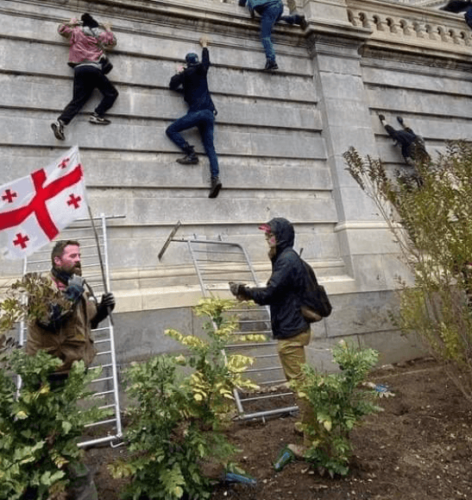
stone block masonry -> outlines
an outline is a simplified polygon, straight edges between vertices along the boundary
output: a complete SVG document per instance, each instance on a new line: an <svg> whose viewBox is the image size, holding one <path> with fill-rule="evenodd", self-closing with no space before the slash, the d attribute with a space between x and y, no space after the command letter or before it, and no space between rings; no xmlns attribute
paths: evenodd
<svg viewBox="0 0 472 500"><path fill-rule="evenodd" d="M264 239L256 226L277 215L293 220L297 232L296 247L313 266L334 301L334 315L313 328L317 342L328 344L347 336L360 343L370 343L383 352L385 363L418 355L417 344L400 338L387 320L387 310L394 305L394 275L404 273L391 237L376 210L346 172L342 153L352 144L363 154L379 155L394 169L403 163L376 116L383 112L391 123L399 113L424 137L430 152L441 151L448 139L471 138L470 32L462 19L451 14L371 0L297 1L297 12L306 14L309 25L306 31L280 23L273 32L280 71L270 74L261 71L266 61L259 38L259 23L233 1L199 0L60 0L8 0L0 3L0 138L0 171L2 183L43 166L73 144L80 146L91 205L94 212L127 216L110 224L112 287L117 297L116 316L119 358L123 361L176 348L162 336L166 327L195 328L188 309L200 298L197 278L185 245L172 244L160 263L156 256L177 219L183 223L178 236L243 242L262 280L270 273ZM121 94L108 115L113 124L98 129L86 121L100 98L96 94L67 129L66 142L56 141L49 127L72 96L72 71L67 65L68 46L56 31L58 23L87 11L100 21L111 21L119 43L110 55L114 68L109 77ZM209 85L218 111L215 140L224 188L216 200L208 200L209 170L199 137L194 132L184 133L200 155L200 165L187 167L174 162L181 154L165 135L166 126L186 112L181 97L168 89L169 80L188 51L200 52L198 41L202 35L211 36ZM2 287L21 273L21 263L0 260Z"/></svg>

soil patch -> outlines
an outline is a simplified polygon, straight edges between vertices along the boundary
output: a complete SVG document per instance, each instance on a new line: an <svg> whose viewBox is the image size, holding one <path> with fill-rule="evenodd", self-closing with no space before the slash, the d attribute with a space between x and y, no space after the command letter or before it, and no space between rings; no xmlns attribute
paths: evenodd
<svg viewBox="0 0 472 500"><path fill-rule="evenodd" d="M227 498L250 500L350 500L433 500L472 499L472 408L457 389L447 379L441 365L429 360L419 360L375 372L370 380L390 386L396 397L379 399L384 411L366 419L363 425L355 430L352 435L355 448L349 475L345 478L322 477L305 462L297 462L287 465L280 473L275 473L272 464L284 444L301 442L293 431L296 417L288 416L265 421L235 422L229 433L230 439L242 450L236 459L245 470L257 479L257 487L219 484L214 489L212 500ZM106 469L106 464L126 455L126 449L105 447L86 450L86 462L97 470L95 478L100 500L117 500L123 481L113 480Z"/></svg>

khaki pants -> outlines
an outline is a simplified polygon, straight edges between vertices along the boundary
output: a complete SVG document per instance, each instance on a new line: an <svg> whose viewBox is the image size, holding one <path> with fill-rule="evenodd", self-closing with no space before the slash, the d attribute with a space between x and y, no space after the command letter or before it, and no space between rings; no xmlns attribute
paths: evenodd
<svg viewBox="0 0 472 500"><path fill-rule="evenodd" d="M277 349L284 373L287 381L295 380L301 382L304 380L304 374L302 371L301 366L306 363L306 357L304 347L309 344L311 335L311 329L287 339L278 340ZM305 424L311 422L314 417L310 404L304 399L297 398L297 403L300 410L301 423Z"/></svg>
<svg viewBox="0 0 472 500"><path fill-rule="evenodd" d="M278 340L277 345L277 349L286 379L289 381L294 380L302 381L304 376L300 366L306 362L306 359L304 347L309 344L311 335L311 329L292 337L285 339Z"/></svg>

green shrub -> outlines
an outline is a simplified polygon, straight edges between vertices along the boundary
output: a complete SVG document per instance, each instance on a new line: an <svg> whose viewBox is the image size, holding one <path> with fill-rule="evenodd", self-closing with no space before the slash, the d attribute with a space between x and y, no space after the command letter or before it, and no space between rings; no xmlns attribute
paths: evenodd
<svg viewBox="0 0 472 500"><path fill-rule="evenodd" d="M313 411L313 419L311 424L306 424L304 430L310 441L309 449L305 456L307 460L323 470L327 470L331 476L335 474L346 475L349 469L348 465L352 450L352 443L350 439L350 432L358 424L364 416L382 410L373 403L376 392L361 385L378 360L378 353L371 349L357 349L342 341L333 348L333 359L341 367L341 372L330 374L321 373L308 365L304 365L303 369L306 376L305 381L301 384L294 384L300 398L308 401Z"/></svg>
<svg viewBox="0 0 472 500"><path fill-rule="evenodd" d="M124 498L174 500L186 496L191 499L204 499L210 496L211 480L205 476L203 466L209 462L226 466L235 449L228 441L224 433L224 425L234 408L233 391L236 387L253 388L257 387L241 375L253 359L239 355L226 355L223 350L230 341L234 342L235 321L224 316L224 312L236 306L234 301L215 299L203 299L195 309L197 316L206 316L211 319L204 326L207 340L190 335L183 335L174 330L167 330L166 334L179 342L188 349L189 355L155 357L144 363L135 363L125 372L128 382L127 393L136 402L128 409L129 423L125 432L125 439L132 454L131 459L118 461L109 467L113 477L131 477L131 481L124 490Z"/></svg>
<svg viewBox="0 0 472 500"><path fill-rule="evenodd" d="M49 313L51 304L58 304L64 312L71 308L71 302L65 298L63 293L53 286L49 277L41 275L37 273L30 273L13 283L5 292L5 297L0 303L0 337L14 328L16 322L23 320L27 321L42 320L46 320ZM26 295L28 300L23 300Z"/></svg>
<svg viewBox="0 0 472 500"><path fill-rule="evenodd" d="M77 400L87 399L89 394L85 387L97 374L86 374L84 362L74 363L68 379L62 387L54 389L48 381L48 377L63 362L41 351L35 356L28 356L21 349L3 357L3 368L0 372L0 499L11 500L26 498L32 498L36 500L61 498L69 483L67 465L75 463L80 459L82 452L77 445L78 439L82 434L85 425L102 417L103 412L95 408L78 410ZM13 379L13 373L22 377L22 384L17 398L17 389Z"/></svg>
<svg viewBox="0 0 472 500"><path fill-rule="evenodd" d="M393 323L406 334L416 332L434 357L445 362L444 366L450 378L469 401L472 401L472 359L470 355L472 343L472 169L472 145L462 142L449 144L446 152L433 162L415 164L416 181L402 173L393 178L380 160L369 158L363 159L353 148L344 155L348 165L348 170L364 191L376 204L393 234L403 261L411 275L398 279L400 294L400 311L392 314Z"/></svg>

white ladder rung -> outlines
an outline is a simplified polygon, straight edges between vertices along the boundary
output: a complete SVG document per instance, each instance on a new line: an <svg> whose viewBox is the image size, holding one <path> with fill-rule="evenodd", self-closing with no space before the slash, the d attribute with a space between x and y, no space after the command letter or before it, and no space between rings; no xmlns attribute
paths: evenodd
<svg viewBox="0 0 472 500"><path fill-rule="evenodd" d="M108 394L113 394L114 392L113 390L109 390L109 391L98 392L93 394L93 397L100 397L104 396Z"/></svg>
<svg viewBox="0 0 472 500"><path fill-rule="evenodd" d="M284 383L286 383L286 379L284 377L283 379L273 380L261 382L258 382L258 385L276 385Z"/></svg>
<svg viewBox="0 0 472 500"><path fill-rule="evenodd" d="M270 367L255 369L249 369L245 370L245 373L249 373L262 372L272 371L281 370L282 368L282 366L278 366L274 367Z"/></svg>
<svg viewBox="0 0 472 500"><path fill-rule="evenodd" d="M116 405L114 404L107 404L109 405L104 405L99 407L99 409L102 409L115 408Z"/></svg>
<svg viewBox="0 0 472 500"><path fill-rule="evenodd" d="M280 393L267 395L241 399L242 403L244 401L248 402L249 401L253 401L280 397L289 396L294 396L293 392L288 392L286 393Z"/></svg>
<svg viewBox="0 0 472 500"><path fill-rule="evenodd" d="M118 420L115 417L114 419L110 419L96 422L85 425L87 428L96 426L103 425L115 422Z"/></svg>
<svg viewBox="0 0 472 500"><path fill-rule="evenodd" d="M103 377L105 378L96 379L91 382L92 383L97 383L109 380L113 380L113 377Z"/></svg>

